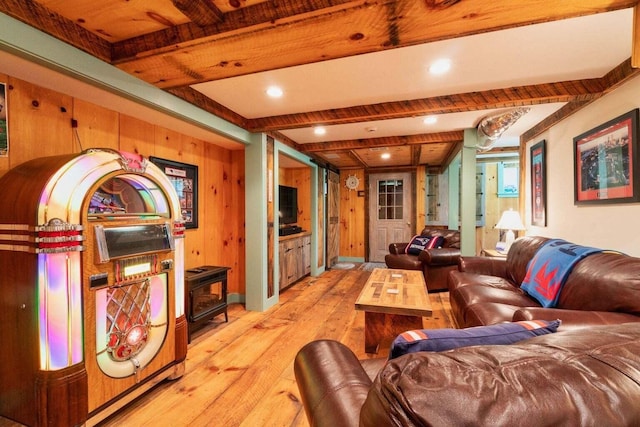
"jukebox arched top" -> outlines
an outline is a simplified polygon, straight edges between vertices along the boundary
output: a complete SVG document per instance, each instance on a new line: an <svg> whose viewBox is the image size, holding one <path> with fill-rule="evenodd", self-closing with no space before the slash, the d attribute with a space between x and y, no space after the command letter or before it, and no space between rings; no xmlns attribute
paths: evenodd
<svg viewBox="0 0 640 427"><path fill-rule="evenodd" d="M89 220L101 220L107 218L117 218L131 216L143 217L150 216L170 217L169 202L165 194L156 183L144 176L135 174L124 174L113 177L102 183L90 198L87 210L87 216Z"/></svg>

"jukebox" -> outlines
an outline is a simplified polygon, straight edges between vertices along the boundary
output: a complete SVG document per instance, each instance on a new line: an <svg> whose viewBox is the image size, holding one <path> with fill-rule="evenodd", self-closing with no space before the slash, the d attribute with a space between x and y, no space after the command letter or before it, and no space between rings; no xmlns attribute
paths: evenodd
<svg viewBox="0 0 640 427"><path fill-rule="evenodd" d="M29 426L66 426L97 423L164 379L174 379L182 376L187 349L187 324L184 311L184 230L179 201L171 183L159 168L140 156L104 149L92 149L79 154L35 159L15 167L0 178L0 269L0 342L4 345L0 355L0 415Z"/></svg>

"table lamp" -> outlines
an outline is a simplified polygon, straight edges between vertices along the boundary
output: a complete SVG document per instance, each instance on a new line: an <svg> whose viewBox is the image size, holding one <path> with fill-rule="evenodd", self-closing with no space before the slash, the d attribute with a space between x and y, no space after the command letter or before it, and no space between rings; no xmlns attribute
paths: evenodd
<svg viewBox="0 0 640 427"><path fill-rule="evenodd" d="M504 252L508 252L511 245L515 239L514 230L525 230L525 227L518 212L512 209L507 210L509 211L504 211L500 219L494 228L506 230L505 241L505 247Z"/></svg>

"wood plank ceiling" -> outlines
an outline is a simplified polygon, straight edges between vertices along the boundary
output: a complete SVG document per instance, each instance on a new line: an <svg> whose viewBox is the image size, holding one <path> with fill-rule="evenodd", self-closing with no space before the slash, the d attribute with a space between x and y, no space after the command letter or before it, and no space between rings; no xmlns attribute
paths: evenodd
<svg viewBox="0 0 640 427"><path fill-rule="evenodd" d="M0 0L0 12L20 20L156 86L250 131L265 132L305 153L340 168L383 166L372 148L393 150L396 154L393 166L444 165L461 142L463 133L460 128L431 133L348 139L301 144L281 132L317 125L337 125L441 114L477 111L564 102L562 107L527 131L521 138L529 139L616 87L637 73L629 58L602 76L595 78L548 82L442 95L425 98L394 100L260 117L244 116L194 89L193 85L289 67L349 57L519 27L635 7L636 0L588 0L574 1L540 0L518 1L454 0L353 1L341 0L153 0L103 0L99 2L80 0Z"/></svg>

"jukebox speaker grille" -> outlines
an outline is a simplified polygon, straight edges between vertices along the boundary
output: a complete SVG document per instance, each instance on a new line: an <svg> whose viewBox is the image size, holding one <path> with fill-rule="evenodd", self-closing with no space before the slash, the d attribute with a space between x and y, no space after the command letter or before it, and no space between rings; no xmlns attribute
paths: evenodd
<svg viewBox="0 0 640 427"><path fill-rule="evenodd" d="M127 286L109 288L107 307L107 351L112 359L118 361L128 360L138 354L145 346L149 337L151 324L150 319L150 288L148 280Z"/></svg>

